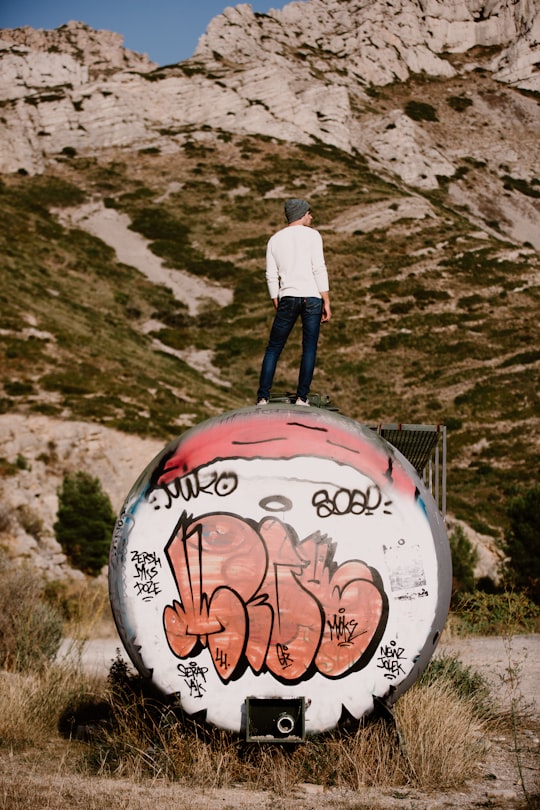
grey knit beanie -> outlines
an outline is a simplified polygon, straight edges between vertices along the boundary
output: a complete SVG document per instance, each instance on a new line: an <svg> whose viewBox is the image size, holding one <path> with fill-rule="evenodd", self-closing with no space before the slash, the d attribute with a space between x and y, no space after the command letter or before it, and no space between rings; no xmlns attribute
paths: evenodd
<svg viewBox="0 0 540 810"><path fill-rule="evenodd" d="M310 206L307 201L300 199L293 198L286 200L284 206L286 219L289 224L300 219L310 210Z"/></svg>

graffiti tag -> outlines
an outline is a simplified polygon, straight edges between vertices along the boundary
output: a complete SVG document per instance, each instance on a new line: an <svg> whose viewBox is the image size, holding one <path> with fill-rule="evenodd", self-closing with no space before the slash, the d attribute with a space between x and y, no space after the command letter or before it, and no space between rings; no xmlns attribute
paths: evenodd
<svg viewBox="0 0 540 810"><path fill-rule="evenodd" d="M175 500L182 499L187 502L204 494L214 495L224 497L234 492L238 485L238 478L235 472L225 472L219 473L204 468L200 468L182 477L176 478L169 484L164 483L157 486L149 493L148 500L155 510L163 508L170 509Z"/></svg>
<svg viewBox="0 0 540 810"><path fill-rule="evenodd" d="M205 692L207 691L204 685L206 682L206 674L209 668L198 666L195 661L191 661L188 665L178 664L177 668L190 692L190 697L195 698L202 698Z"/></svg>
<svg viewBox="0 0 540 810"><path fill-rule="evenodd" d="M289 653L287 645L277 644L276 647L276 653L277 659L283 670L287 669L292 666L293 662Z"/></svg>
<svg viewBox="0 0 540 810"><path fill-rule="evenodd" d="M369 485L365 492L358 489L351 490L344 488L339 488L332 496L327 489L322 489L314 493L312 503L316 510L318 517L327 518L331 516L351 514L356 515L373 515L383 502L382 493L377 485ZM388 507L391 502L384 502L383 506Z"/></svg>
<svg viewBox="0 0 540 810"><path fill-rule="evenodd" d="M389 643L380 647L380 655L377 660L380 662L377 667L385 670L384 677L392 680L405 672L401 663L404 658L404 647L398 647L394 640Z"/></svg>
<svg viewBox="0 0 540 810"><path fill-rule="evenodd" d="M339 616L334 614L332 621L326 621L330 631L331 640L335 638L340 646L351 645L356 638L366 632L364 629L357 633L358 622L353 619L347 620L343 613L346 611L342 608Z"/></svg>
<svg viewBox="0 0 540 810"><path fill-rule="evenodd" d="M155 552L140 552L132 549L131 556L131 560L135 567L134 580L134 588L139 596L143 596L143 601L149 601L161 592L157 578L161 565L161 560Z"/></svg>

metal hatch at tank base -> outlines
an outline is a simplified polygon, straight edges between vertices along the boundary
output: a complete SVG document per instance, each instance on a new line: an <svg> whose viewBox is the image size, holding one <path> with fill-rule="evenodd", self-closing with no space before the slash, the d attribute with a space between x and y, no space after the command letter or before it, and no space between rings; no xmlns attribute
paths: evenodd
<svg viewBox="0 0 540 810"><path fill-rule="evenodd" d="M247 697L245 701L246 717L246 742L264 742L295 743L302 742L305 738L305 701L303 697L297 698L263 698Z"/></svg>

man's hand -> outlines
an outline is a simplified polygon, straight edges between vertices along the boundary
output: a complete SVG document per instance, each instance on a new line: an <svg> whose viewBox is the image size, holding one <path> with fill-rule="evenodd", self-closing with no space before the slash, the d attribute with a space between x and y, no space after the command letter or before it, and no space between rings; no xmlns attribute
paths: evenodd
<svg viewBox="0 0 540 810"><path fill-rule="evenodd" d="M321 323L327 322L331 319L332 315L331 310L329 295L328 293L320 293L323 300L323 305L321 317Z"/></svg>

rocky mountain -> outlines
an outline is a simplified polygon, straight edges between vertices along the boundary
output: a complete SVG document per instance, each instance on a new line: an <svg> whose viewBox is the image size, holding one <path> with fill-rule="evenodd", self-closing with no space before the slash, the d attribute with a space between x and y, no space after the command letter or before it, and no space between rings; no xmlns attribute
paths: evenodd
<svg viewBox="0 0 540 810"><path fill-rule="evenodd" d="M449 503L452 518L483 539L480 574L493 573L493 539L502 532L502 493L533 475L539 452L537 316L540 269L540 70L540 6L537 0L394 0L307 0L261 15L246 4L230 8L212 21L191 60L162 67L123 48L121 36L72 21L55 31L2 30L0 40L0 214L3 223L0 244L5 281L0 294L0 459L1 485L0 543L36 560L53 577L67 566L53 538L56 491L65 470L89 469L98 475L117 509L132 482L168 436L214 413L250 403L266 331L267 299L260 269L266 235L280 225L280 200L292 194L309 197L318 212L330 259L336 316L319 354L318 383L344 400L346 414L362 421L446 422L452 426Z"/></svg>
<svg viewBox="0 0 540 810"><path fill-rule="evenodd" d="M456 169L451 155L431 154L425 162L399 159L392 165L388 155L403 141L414 146L415 134L403 119L370 116L373 89L404 81L413 75L449 78L475 70L476 48L491 49L487 69L496 80L524 90L539 91L540 9L536 0L460 0L450 3L439 0L313 0L291 3L282 10L258 15L246 4L230 8L212 21L192 58L177 65L157 68L145 58L122 49L120 36L71 22L56 31L4 30L1 35L0 97L3 107L0 141L0 171L42 171L49 159L67 148L86 153L110 146L151 146L157 143L172 150L185 140L187 129L207 125L228 131L264 134L297 143L323 142L348 151L357 150L411 182L427 187L436 187L435 174L451 176ZM454 58L465 53L468 58L459 65Z"/></svg>

